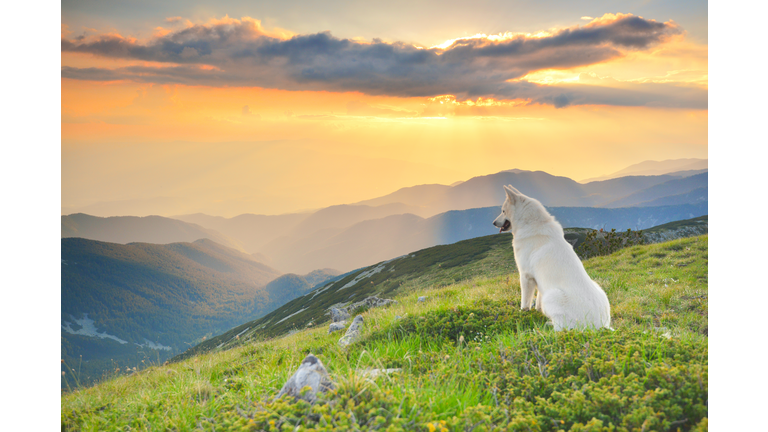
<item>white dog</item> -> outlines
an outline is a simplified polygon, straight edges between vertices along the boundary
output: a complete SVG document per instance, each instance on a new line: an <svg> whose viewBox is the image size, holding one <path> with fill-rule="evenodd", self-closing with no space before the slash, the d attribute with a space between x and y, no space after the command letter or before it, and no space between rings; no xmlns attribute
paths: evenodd
<svg viewBox="0 0 768 432"><path fill-rule="evenodd" d="M521 309L526 310L531 308L534 292L538 288L536 308L552 320L555 330L578 328L610 328L610 305L606 295L599 285L590 278L572 247L565 239L562 227L546 210L540 202L521 193L512 186L505 186L506 196L500 216L492 223L503 232L513 232L513 249L519 272L522 295Z"/></svg>

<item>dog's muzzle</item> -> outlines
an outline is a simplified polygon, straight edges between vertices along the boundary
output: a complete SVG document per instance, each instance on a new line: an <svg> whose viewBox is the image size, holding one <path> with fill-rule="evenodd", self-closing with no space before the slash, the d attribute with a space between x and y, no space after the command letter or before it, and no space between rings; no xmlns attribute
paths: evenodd
<svg viewBox="0 0 768 432"><path fill-rule="evenodd" d="M509 220L505 220L504 223L500 229L500 231L498 232L502 233L509 230L511 226L511 224Z"/></svg>

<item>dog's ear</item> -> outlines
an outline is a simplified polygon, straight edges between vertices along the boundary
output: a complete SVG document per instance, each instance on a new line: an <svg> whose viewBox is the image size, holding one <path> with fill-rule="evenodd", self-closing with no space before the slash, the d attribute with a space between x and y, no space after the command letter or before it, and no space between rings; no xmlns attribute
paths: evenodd
<svg viewBox="0 0 768 432"><path fill-rule="evenodd" d="M508 198L513 205L518 199L519 201L520 192L510 186L504 186L504 189Z"/></svg>

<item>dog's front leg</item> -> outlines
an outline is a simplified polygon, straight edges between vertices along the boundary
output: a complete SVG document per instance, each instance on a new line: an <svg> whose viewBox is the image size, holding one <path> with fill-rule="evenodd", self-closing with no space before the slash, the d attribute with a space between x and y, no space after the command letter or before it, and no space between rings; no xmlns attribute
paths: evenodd
<svg viewBox="0 0 768 432"><path fill-rule="evenodd" d="M536 293L537 285L535 279L530 275L524 273L521 277L521 310L529 310L531 307L535 291Z"/></svg>

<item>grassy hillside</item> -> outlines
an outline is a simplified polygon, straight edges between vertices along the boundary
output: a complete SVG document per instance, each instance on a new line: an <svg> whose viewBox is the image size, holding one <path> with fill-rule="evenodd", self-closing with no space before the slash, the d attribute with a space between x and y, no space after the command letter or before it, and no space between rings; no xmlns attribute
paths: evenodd
<svg viewBox="0 0 768 432"><path fill-rule="evenodd" d="M338 347L339 333L327 335L327 326L316 325L284 337L268 339L240 337L231 349L208 352L174 363L115 378L94 387L62 395L62 430L130 429L135 430L374 430L462 431L517 430L552 431L707 430L708 395L707 324L708 239L706 235L623 249L614 254L585 260L585 269L605 290L611 302L614 331L554 332L540 313L520 310L519 276L510 269L508 236L495 236L485 241L500 241L497 248L476 255L470 247L462 257L448 255L435 248L421 258L421 264L433 263L424 268L423 278L399 276L400 287L391 291L398 304L365 311L362 339L345 349ZM273 397L310 351L326 365L336 387L314 405ZM401 369L375 378L363 376L368 368L397 368ZM372 285L392 286L385 278ZM417 296L428 296L427 302L417 302Z"/></svg>
<svg viewBox="0 0 768 432"><path fill-rule="evenodd" d="M508 274L515 269L510 235L494 235L428 248L385 262L351 272L325 286L297 298L261 318L238 326L221 335L209 339L174 358L183 359L199 353L230 346L252 338L273 337L304 328L311 322L314 326L326 323L330 320L327 310L334 305L363 299L372 295L389 298L395 294L419 287L444 286L475 277Z"/></svg>

